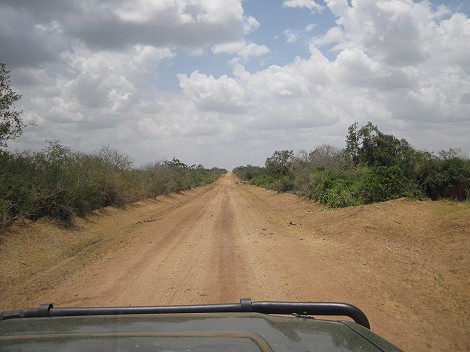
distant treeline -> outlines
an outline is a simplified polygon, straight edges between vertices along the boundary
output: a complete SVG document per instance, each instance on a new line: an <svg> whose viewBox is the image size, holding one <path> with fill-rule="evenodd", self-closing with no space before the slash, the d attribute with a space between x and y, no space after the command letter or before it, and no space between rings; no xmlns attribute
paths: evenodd
<svg viewBox="0 0 470 352"><path fill-rule="evenodd" d="M94 153L88 154L74 151L55 142L51 142L43 150L35 152L27 151L14 153L0 150L0 228L5 228L18 218L23 218L35 220L41 217L48 216L69 223L77 215L81 216L93 210L107 206L121 206L135 201L186 190L210 183L227 171L217 168L207 169L200 165L189 166L176 159L151 164L138 168L133 167L131 159L121 152L106 147Z"/></svg>
<svg viewBox="0 0 470 352"><path fill-rule="evenodd" d="M247 165L238 167L233 171L242 180L281 192L291 192L333 207L341 207L371 203L405 197L420 199L427 198L435 199L448 198L464 201L470 199L470 160L459 155L459 150L442 151L437 154L416 150L405 140L382 132L370 122L364 126L359 128L357 123L350 126L346 138L346 147L342 150L329 145L323 145L310 152L301 151L297 156L290 150L275 151L273 155L267 159L264 167Z"/></svg>

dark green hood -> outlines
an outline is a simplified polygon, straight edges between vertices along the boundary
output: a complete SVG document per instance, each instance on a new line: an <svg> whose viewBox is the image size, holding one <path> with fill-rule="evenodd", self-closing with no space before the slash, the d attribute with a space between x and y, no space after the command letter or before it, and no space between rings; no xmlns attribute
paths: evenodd
<svg viewBox="0 0 470 352"><path fill-rule="evenodd" d="M0 321L0 351L172 351L354 351L399 351L396 347L376 335L369 330L353 322L320 320L310 318L273 316L257 313L200 313L196 314L170 314L91 316L35 318L15 319Z"/></svg>

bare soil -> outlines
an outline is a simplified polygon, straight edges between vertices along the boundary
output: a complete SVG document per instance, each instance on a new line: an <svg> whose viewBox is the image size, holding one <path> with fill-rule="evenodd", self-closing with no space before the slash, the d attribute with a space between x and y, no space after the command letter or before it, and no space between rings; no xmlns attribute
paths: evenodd
<svg viewBox="0 0 470 352"><path fill-rule="evenodd" d="M249 297L256 300L323 301L342 301L354 304L363 309L371 321L372 330L404 350L417 351L470 351L470 203L398 200L371 205L332 210L289 194L281 194L241 183L229 172L213 185L134 204L124 209L106 208L76 222L73 227L65 228L46 220L16 226L8 233L0 235L0 309L28 308L43 303L53 303L57 306L148 305L218 303L237 302L240 298Z"/></svg>

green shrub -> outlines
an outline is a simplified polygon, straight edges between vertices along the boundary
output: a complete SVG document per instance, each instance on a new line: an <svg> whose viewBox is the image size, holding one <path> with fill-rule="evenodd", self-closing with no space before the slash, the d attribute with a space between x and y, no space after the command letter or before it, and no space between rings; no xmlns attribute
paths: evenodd
<svg viewBox="0 0 470 352"><path fill-rule="evenodd" d="M381 166L369 168L361 178L361 184L360 189L361 195L365 203L370 203L384 201L404 197L413 197L417 195L417 185L411 180L406 177L399 166L393 165L395 166Z"/></svg>
<svg viewBox="0 0 470 352"><path fill-rule="evenodd" d="M294 182L293 177L286 175L272 182L269 188L274 190L278 192L290 192L294 190Z"/></svg>
<svg viewBox="0 0 470 352"><path fill-rule="evenodd" d="M363 204L363 201L358 191L357 183L352 180L338 179L333 181L331 188L327 190L326 194L327 196L325 204L333 208L345 207L350 206L356 205Z"/></svg>
<svg viewBox="0 0 470 352"><path fill-rule="evenodd" d="M95 209L107 206L122 206L127 203L176 191L180 191L211 182L226 170L219 169L207 170L200 165L188 167L176 159L170 162L158 163L151 167L141 168L133 168L129 157L119 152L106 147L95 153L87 154L72 151L56 142L49 142L47 147L37 152L12 153L0 150L0 227L5 228L15 219L21 217L35 220L46 215L69 224L75 215L84 215Z"/></svg>
<svg viewBox="0 0 470 352"><path fill-rule="evenodd" d="M428 156L421 164L416 177L422 189L429 198L436 199L447 197L459 200L470 199L470 160L458 157L458 151L452 149L448 151L441 151L438 156Z"/></svg>
<svg viewBox="0 0 470 352"><path fill-rule="evenodd" d="M429 197L433 199L448 198L459 200L470 199L470 160L460 157L458 150L441 151L438 155L413 149L407 141L382 132L370 122L361 128L355 123L349 127L346 139L346 146L343 150L327 145L320 146L309 153L302 151L294 158L292 150L275 151L272 156L266 160L265 167L241 166L234 170L242 180L247 180L253 184L282 192L291 191L332 207L340 207L378 202L404 197L420 198Z"/></svg>
<svg viewBox="0 0 470 352"><path fill-rule="evenodd" d="M239 166L233 170L233 171L238 178L243 181L248 181L250 182L255 179L260 177L265 171L263 167L248 165L246 166Z"/></svg>
<svg viewBox="0 0 470 352"><path fill-rule="evenodd" d="M362 203L358 190L357 191L358 170L354 169L349 171L334 171L330 169L318 168L311 173L311 189L309 195L310 198L331 207L341 207L353 205L357 205Z"/></svg>

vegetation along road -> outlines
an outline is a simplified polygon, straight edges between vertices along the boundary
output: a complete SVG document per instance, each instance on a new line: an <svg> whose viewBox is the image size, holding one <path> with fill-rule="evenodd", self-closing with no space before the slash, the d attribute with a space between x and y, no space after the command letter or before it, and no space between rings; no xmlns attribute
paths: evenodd
<svg viewBox="0 0 470 352"><path fill-rule="evenodd" d="M418 201L403 199L369 205L331 210L289 194L283 194L240 183L234 174L228 172L213 184L188 191L130 205L125 209L107 208L76 220L74 227L60 228L44 218L34 223L13 226L9 233L1 235L0 270L0 308L4 310L52 302L57 306L141 305L185 304L237 302L242 296L257 300L324 301L345 301L361 307L369 317L373 330L403 349L413 351L470 350L469 299L470 203Z"/></svg>

